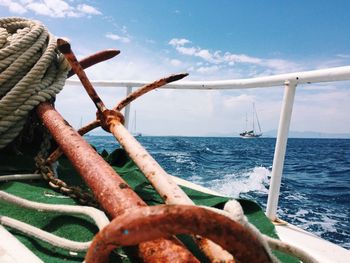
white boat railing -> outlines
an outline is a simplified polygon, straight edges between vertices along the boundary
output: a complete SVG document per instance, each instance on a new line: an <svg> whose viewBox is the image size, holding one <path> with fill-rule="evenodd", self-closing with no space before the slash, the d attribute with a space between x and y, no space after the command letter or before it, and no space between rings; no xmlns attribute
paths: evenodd
<svg viewBox="0 0 350 263"><path fill-rule="evenodd" d="M287 142L293 107L296 88L298 84L328 82L350 80L350 66L340 67L293 73L282 74L278 75L245 79L213 81L180 81L168 84L161 88L172 89L187 89L210 90L240 89L257 88L280 86L284 86L284 94L281 111L275 149L272 170L266 213L271 220L277 220L276 214L278 203L282 175ZM133 88L140 87L150 82L147 81L92 81L93 86L110 87L125 87L127 90L128 95ZM67 80L66 84L71 85L80 85L80 81L71 80ZM125 118L127 124L129 120L129 108L127 107L125 111Z"/></svg>

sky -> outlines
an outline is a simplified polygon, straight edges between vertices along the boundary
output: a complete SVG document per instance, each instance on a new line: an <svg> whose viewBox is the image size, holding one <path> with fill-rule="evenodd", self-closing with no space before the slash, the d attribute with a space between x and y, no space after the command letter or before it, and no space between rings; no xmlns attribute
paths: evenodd
<svg viewBox="0 0 350 263"><path fill-rule="evenodd" d="M331 1L319 0L273 1L233 1L229 0L213 1L163 1L159 0L149 1L119 0L111 1L49 0L0 0L0 17L17 16L40 20L54 36L68 38L77 57L82 58L100 50L113 48L122 51L117 57L87 70L90 80L142 80L153 81L172 74L186 72L190 75L184 80L221 80L254 77L350 65L350 2L337 0ZM246 114L251 115L252 103L255 104L263 132L277 129L283 94L283 87L257 89L216 91L170 90L159 89L143 96L131 105L132 116L137 113L137 130L148 135L174 135L195 136L218 135L238 135L246 126ZM292 131L313 131L323 133L350 133L350 81L344 82L301 85L297 87L291 125ZM95 107L81 87L66 86L57 97L56 107L73 126L77 127L95 118ZM125 96L126 91L122 88L97 88L98 93L110 108Z"/></svg>

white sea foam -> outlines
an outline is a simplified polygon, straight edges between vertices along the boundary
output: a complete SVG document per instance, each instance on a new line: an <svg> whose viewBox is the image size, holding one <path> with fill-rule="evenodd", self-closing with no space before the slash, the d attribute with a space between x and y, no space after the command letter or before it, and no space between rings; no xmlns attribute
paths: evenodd
<svg viewBox="0 0 350 263"><path fill-rule="evenodd" d="M300 209L300 211L299 209L295 215L297 217L305 217L308 213L309 215L309 211L308 211L304 209Z"/></svg>
<svg viewBox="0 0 350 263"><path fill-rule="evenodd" d="M287 200L296 201L307 200L307 197L301 193L297 192L296 193L290 194L288 194L288 195L283 198Z"/></svg>
<svg viewBox="0 0 350 263"><path fill-rule="evenodd" d="M268 190L267 186L269 182L270 170L264 167L254 167L253 169L245 173L229 174L225 175L222 179L217 179L212 181L212 185L209 187L218 192L227 195L234 197L238 197L240 193L246 193L252 191L268 194Z"/></svg>
<svg viewBox="0 0 350 263"><path fill-rule="evenodd" d="M322 218L322 223L320 223L322 228L327 232L337 232L336 223L337 225L337 220L327 217L329 216L323 215Z"/></svg>
<svg viewBox="0 0 350 263"><path fill-rule="evenodd" d="M189 181L194 183L196 184L203 185L203 181L202 177L197 175L194 175L190 177L189 180Z"/></svg>
<svg viewBox="0 0 350 263"><path fill-rule="evenodd" d="M316 235L320 236L325 233L337 232L337 228L338 220L331 218L325 214L325 212L308 211L304 209L300 209L295 213L289 213L287 209L287 211L283 211L282 209L278 209L278 213L283 215L287 217L287 221L291 222L296 224L303 229L307 230L311 230Z"/></svg>
<svg viewBox="0 0 350 263"><path fill-rule="evenodd" d="M176 151L170 153L164 154L171 160L177 163L181 164L185 164L190 163L192 165L196 164L192 161L191 160L191 155L189 153L183 152L174 152Z"/></svg>

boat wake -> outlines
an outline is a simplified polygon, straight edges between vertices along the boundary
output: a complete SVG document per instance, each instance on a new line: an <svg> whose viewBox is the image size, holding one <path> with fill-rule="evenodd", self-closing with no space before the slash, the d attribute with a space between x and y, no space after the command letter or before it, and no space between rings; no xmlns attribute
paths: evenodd
<svg viewBox="0 0 350 263"><path fill-rule="evenodd" d="M349 180L347 167L349 163L349 140L289 139L288 144L289 150L283 174L277 214L282 219L348 249L350 248L349 206ZM269 182L271 175L272 164L275 140L271 138L262 138L258 140L244 140L240 138L182 137L141 137L142 144L150 151L152 155L168 173L234 198L245 198L257 201L266 210ZM102 150L112 151L116 144L112 137L102 137L89 136L89 141Z"/></svg>
<svg viewBox="0 0 350 263"><path fill-rule="evenodd" d="M251 192L255 192L263 194L268 194L268 190L269 178L271 174L270 170L264 167L255 167L247 172L228 174L222 178L213 180L209 188L218 192L232 197L237 198L242 194Z"/></svg>
<svg viewBox="0 0 350 263"><path fill-rule="evenodd" d="M347 215L343 214L340 211L334 215L334 209L315 207L318 205L308 199L304 193L299 192L294 189L293 192L287 191L281 193L280 201L281 205L278 209L277 213L280 218L305 230L310 231L316 235L331 241L343 240L342 246L346 248L350 248L350 244L347 237ZM217 192L236 198L252 198L259 202L262 207L266 208L269 181L271 176L271 170L265 167L255 167L245 172L241 172L226 174L222 178L212 180L210 184L202 181L200 176L192 176L190 180L209 188Z"/></svg>

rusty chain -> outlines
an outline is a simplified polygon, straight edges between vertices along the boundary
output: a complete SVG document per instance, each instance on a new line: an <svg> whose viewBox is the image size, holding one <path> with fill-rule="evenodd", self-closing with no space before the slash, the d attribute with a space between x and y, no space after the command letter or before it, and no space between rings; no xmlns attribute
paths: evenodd
<svg viewBox="0 0 350 263"><path fill-rule="evenodd" d="M52 164L48 164L47 157L49 156L48 152L51 146L51 142L50 141L51 137L47 130L45 129L42 142L40 146L40 149L36 157L34 158L37 169L36 173L41 174L44 180L46 180L50 186L54 189L59 191L64 194L76 200L81 204L95 207L99 207L98 203L95 200L92 194L88 192L77 186L71 186L67 185L67 183L60 179L56 177L54 171L53 173Z"/></svg>

